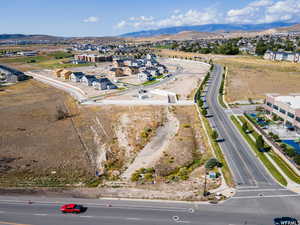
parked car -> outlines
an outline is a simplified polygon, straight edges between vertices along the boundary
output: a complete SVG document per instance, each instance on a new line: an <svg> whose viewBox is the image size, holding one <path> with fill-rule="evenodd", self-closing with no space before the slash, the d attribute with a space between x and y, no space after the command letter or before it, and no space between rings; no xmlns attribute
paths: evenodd
<svg viewBox="0 0 300 225"><path fill-rule="evenodd" d="M61 208L60 209L62 213L75 213L77 214L83 212L85 208L81 205L75 204L68 204L61 206Z"/></svg>

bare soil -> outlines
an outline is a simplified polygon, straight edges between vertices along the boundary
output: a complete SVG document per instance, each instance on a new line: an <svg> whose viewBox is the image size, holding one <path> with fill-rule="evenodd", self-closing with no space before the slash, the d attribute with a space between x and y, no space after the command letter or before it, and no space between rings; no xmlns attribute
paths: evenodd
<svg viewBox="0 0 300 225"><path fill-rule="evenodd" d="M240 57L236 58L230 58L218 59L217 62L229 67L227 82L226 93L226 101L231 102L242 100L248 100L249 98L256 99L263 99L266 93L277 93L281 94L298 93L300 89L300 64L298 64L287 62L278 62L265 60L255 57Z"/></svg>

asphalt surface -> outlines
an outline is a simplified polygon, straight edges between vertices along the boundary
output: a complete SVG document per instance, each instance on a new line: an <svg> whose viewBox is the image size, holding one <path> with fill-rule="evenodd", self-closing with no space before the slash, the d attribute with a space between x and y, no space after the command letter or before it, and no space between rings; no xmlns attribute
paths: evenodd
<svg viewBox="0 0 300 225"><path fill-rule="evenodd" d="M224 109L219 103L217 99L219 93L219 89L222 79L222 66L216 65L213 70L212 75L208 83L208 88L204 98L207 102L208 108L209 120L213 127L217 130L219 134L225 141L220 143L222 149L233 173L234 179L238 187L267 187L278 188L279 186L270 175L259 160L254 154L248 143L243 138L239 132L232 123L228 115Z"/></svg>
<svg viewBox="0 0 300 225"><path fill-rule="evenodd" d="M7 224L16 225L21 224L44 225L67 224L100 225L154 225L175 224L180 223L187 224L210 225L251 225L271 225L274 218L278 217L287 216L299 219L299 209L300 197L268 197L270 198L259 197L248 199L231 199L223 203L218 205L191 203L176 203L154 202L111 200L103 200L97 199L93 200L81 199L57 199L41 197L14 197L2 196L0 199L0 224ZM60 205L72 202L83 204L87 208L86 212L78 215L72 214L62 214L59 210ZM34 203L28 204L29 199Z"/></svg>

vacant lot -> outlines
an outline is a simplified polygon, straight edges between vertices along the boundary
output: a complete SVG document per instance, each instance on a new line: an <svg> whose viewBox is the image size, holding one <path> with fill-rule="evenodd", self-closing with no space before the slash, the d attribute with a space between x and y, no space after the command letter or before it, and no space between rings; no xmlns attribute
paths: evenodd
<svg viewBox="0 0 300 225"><path fill-rule="evenodd" d="M75 184L79 182L84 182L90 179L93 172L83 147L79 139L71 118L61 120L57 120L57 108L60 107L64 108L70 99L62 92L37 82L33 80L29 80L10 87L5 87L5 90L0 92L0 172L0 184L4 186L8 185L17 186L57 186L69 184Z"/></svg>
<svg viewBox="0 0 300 225"><path fill-rule="evenodd" d="M229 69L229 73L227 81L226 94L227 101L231 102L241 100L247 100L248 98L257 99L263 99L266 93L278 93L282 94L295 93L299 93L300 87L300 64L296 64L287 62L277 62L269 61L254 57L239 57L235 58L225 58L216 60L217 62L227 66Z"/></svg>

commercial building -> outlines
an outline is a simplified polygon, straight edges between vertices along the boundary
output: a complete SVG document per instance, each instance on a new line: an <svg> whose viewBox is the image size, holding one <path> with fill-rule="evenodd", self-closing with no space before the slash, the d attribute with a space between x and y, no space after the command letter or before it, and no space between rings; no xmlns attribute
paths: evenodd
<svg viewBox="0 0 300 225"><path fill-rule="evenodd" d="M287 96L282 96L278 94L267 94L264 106L265 109L268 114L274 114L278 116L284 121L284 125L288 128L292 128L296 130L299 134L300 132L300 94L291 94Z"/></svg>

